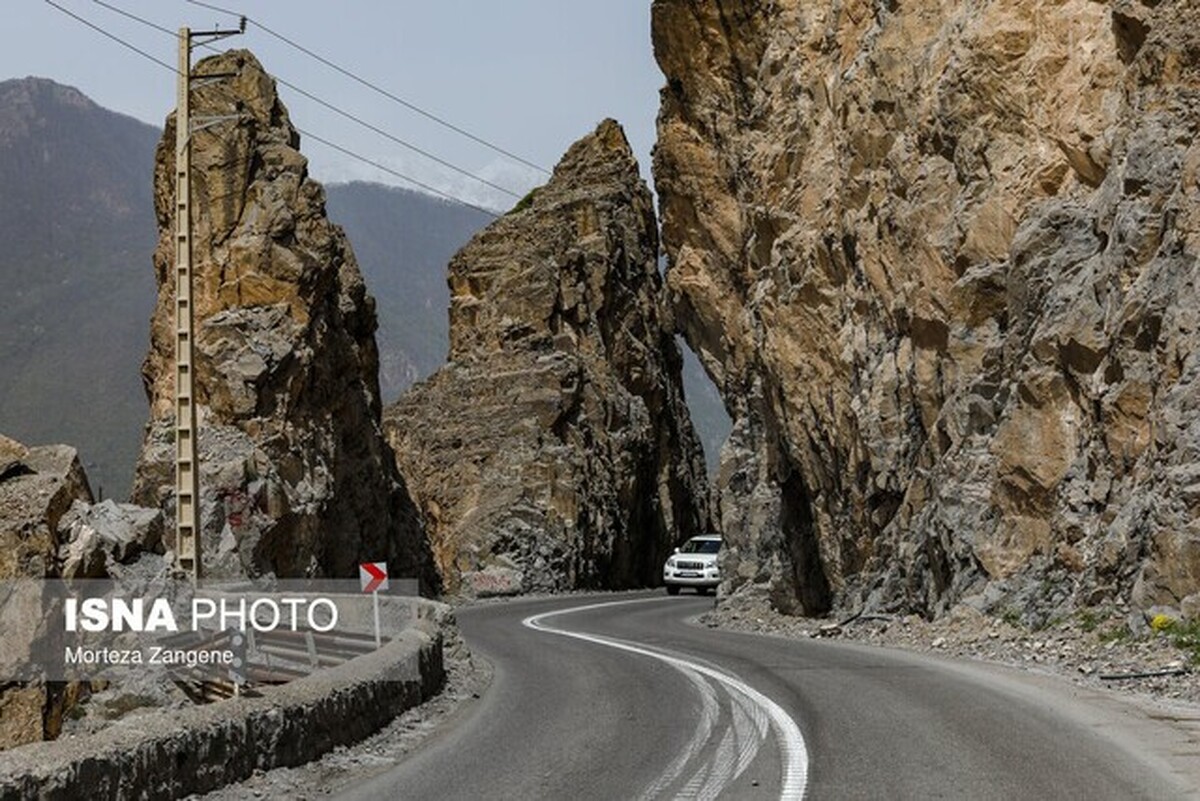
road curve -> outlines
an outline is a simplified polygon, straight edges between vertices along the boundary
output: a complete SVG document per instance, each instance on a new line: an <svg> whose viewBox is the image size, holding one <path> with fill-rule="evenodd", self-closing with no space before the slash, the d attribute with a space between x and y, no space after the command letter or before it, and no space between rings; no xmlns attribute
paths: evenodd
<svg viewBox="0 0 1200 801"><path fill-rule="evenodd" d="M399 766L363 781L339 798L472 799L804 798L819 799L1170 799L1194 797L1175 782L1154 747L1075 697L1066 683L1033 681L996 669L851 644L790 640L705 629L685 622L711 606L712 599L642 594L513 601L459 610L458 618L468 645L494 665L494 682L484 697Z"/></svg>

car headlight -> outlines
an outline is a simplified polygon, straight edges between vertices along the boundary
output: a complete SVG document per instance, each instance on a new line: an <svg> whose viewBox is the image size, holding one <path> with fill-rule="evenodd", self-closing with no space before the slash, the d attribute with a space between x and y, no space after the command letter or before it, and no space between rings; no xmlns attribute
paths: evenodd
<svg viewBox="0 0 1200 801"><path fill-rule="evenodd" d="M673 569L674 569L676 565L674 556L667 559L666 566Z"/></svg>

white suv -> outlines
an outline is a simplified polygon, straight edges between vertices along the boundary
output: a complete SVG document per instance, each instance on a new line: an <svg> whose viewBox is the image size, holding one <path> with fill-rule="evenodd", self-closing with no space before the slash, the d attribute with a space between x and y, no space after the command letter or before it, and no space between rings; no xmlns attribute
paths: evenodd
<svg viewBox="0 0 1200 801"><path fill-rule="evenodd" d="M695 587L698 594L705 594L719 584L720 580L717 563L717 557L722 543L721 536L714 534L692 537L681 548L676 548L674 554L666 561L663 571L663 578L668 594L677 595L682 587Z"/></svg>

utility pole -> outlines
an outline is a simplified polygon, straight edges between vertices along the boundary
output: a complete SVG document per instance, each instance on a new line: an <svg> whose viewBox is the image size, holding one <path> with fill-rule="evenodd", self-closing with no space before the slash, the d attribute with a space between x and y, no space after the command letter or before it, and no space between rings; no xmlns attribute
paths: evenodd
<svg viewBox="0 0 1200 801"><path fill-rule="evenodd" d="M244 16L239 30L217 30L193 33L188 27L181 27L178 34L177 103L176 117L175 312L175 383L176 567L195 584L202 578L202 559L200 518L199 469L197 454L197 432L195 404L194 333L190 171L191 167L191 137L194 130L190 104L191 78L191 49L198 40L209 41L245 32ZM207 118L200 128L225 119L235 119L237 114L215 118ZM225 78L230 75L210 75L209 79Z"/></svg>

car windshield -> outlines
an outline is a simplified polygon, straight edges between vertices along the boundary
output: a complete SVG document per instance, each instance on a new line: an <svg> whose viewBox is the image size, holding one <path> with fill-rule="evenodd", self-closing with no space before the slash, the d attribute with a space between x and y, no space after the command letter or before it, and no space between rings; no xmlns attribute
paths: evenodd
<svg viewBox="0 0 1200 801"><path fill-rule="evenodd" d="M685 543L681 549L681 553L696 554L715 554L719 552L721 545L721 540L697 540L693 539Z"/></svg>

